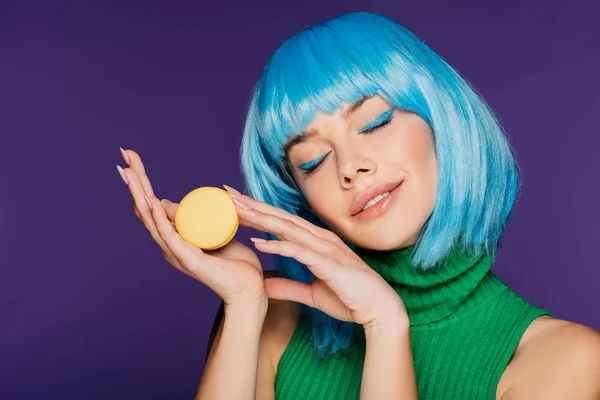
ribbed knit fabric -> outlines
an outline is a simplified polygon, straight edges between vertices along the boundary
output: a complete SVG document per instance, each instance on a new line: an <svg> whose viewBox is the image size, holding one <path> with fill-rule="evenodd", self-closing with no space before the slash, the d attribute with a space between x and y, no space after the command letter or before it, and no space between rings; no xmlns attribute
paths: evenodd
<svg viewBox="0 0 600 400"><path fill-rule="evenodd" d="M419 272L410 263L409 257L415 246L386 252L357 249L357 254L393 287L405 304L411 325L411 342L419 399L436 400L452 399L469 400L495 400L498 382L527 327L536 318L550 313L529 303L511 290L490 271L495 257L488 255L476 258L470 257L457 247L432 272ZM365 354L365 339L363 327L355 323L352 345L346 351L320 360L313 347L309 320L302 316L294 333L279 362L275 383L277 400L298 399L359 399L360 386Z"/></svg>

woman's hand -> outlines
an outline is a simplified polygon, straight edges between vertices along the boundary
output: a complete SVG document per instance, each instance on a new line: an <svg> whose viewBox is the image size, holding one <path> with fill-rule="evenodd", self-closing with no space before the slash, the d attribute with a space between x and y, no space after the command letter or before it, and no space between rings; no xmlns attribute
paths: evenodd
<svg viewBox="0 0 600 400"><path fill-rule="evenodd" d="M164 258L178 270L208 286L224 301L225 305L238 304L248 304L248 302L257 302L266 309L268 303L261 263L253 250L236 240L232 240L225 246L216 250L204 251L182 238L175 230L174 219L178 204L169 202L163 206L155 195L141 159L135 151L125 150L123 156L129 167L122 170L129 187L135 215L140 219L160 248Z"/></svg>
<svg viewBox="0 0 600 400"><path fill-rule="evenodd" d="M272 240L264 242L254 242L257 249L264 252L293 258L306 265L316 277L313 283L309 284L283 278L271 278L264 280L268 297L299 302L320 310L337 319L361 324L366 328L389 316L392 311L408 323L408 317L402 300L386 281L373 270L334 233L316 226L298 216L289 213L281 209L253 199L249 196L232 194L236 202L241 201L249 206L248 210L237 205L241 225L274 234L279 240Z"/></svg>

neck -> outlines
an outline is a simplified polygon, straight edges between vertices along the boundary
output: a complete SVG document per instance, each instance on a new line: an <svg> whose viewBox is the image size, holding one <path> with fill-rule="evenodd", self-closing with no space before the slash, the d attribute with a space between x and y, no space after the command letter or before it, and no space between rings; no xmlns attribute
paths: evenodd
<svg viewBox="0 0 600 400"><path fill-rule="evenodd" d="M479 292L484 297L487 289L498 286L490 270L495 256L487 254L476 256L471 255L458 246L454 247L448 255L430 270L424 271L416 269L410 259L416 245L401 249L388 251L379 251L364 249L356 249L356 253L374 270L385 279L401 298L405 305L412 326L427 324L441 320L456 312L463 304Z"/></svg>

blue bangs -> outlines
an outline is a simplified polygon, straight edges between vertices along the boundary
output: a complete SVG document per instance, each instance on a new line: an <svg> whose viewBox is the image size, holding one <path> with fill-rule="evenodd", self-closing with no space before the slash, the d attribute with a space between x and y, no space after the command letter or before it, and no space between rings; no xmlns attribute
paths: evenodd
<svg viewBox="0 0 600 400"><path fill-rule="evenodd" d="M346 15L344 19L329 21L303 30L283 43L270 59L258 84L257 101L260 124L258 128L267 151L280 161L284 158L283 145L288 137L304 131L315 118L317 111L332 114L345 103L355 102L359 97L379 94L395 107L418 112L415 104L423 100L416 83L423 72L413 68L398 54L405 51L393 37L393 31L367 29L370 17L360 13ZM385 19L379 23L395 24ZM398 68L399 61L404 64L406 68ZM406 30L405 35L412 35Z"/></svg>

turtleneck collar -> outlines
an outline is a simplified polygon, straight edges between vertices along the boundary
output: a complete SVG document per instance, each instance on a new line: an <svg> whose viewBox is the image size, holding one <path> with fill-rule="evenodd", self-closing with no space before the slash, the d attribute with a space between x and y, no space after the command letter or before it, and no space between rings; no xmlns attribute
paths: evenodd
<svg viewBox="0 0 600 400"><path fill-rule="evenodd" d="M472 256L458 246L453 247L450 253L433 268L427 271L421 271L415 268L410 261L411 255L416 245L401 249L388 251L381 251L356 248L355 251L368 265L385 279L401 298L406 308L410 321L411 326L429 324L443 319L454 313L462 306L475 300L484 299L494 291L504 285L490 271L495 256L487 254L477 257Z"/></svg>

